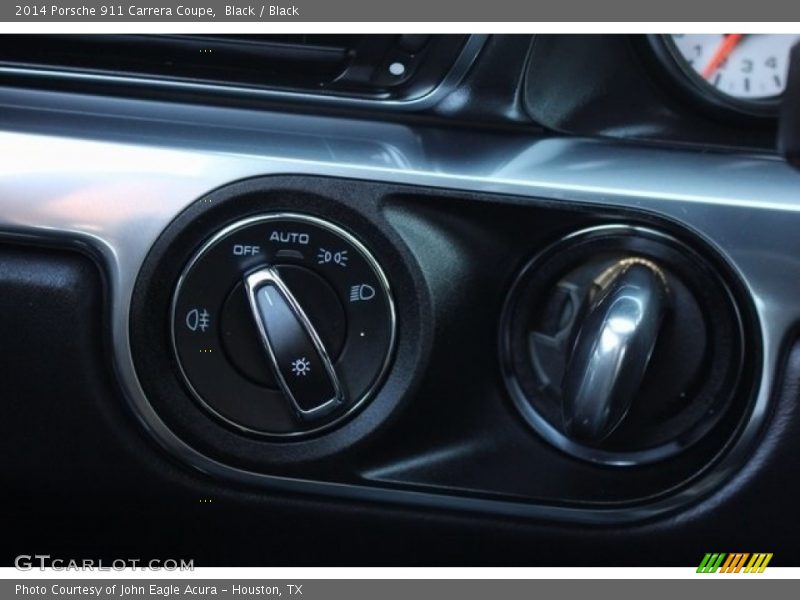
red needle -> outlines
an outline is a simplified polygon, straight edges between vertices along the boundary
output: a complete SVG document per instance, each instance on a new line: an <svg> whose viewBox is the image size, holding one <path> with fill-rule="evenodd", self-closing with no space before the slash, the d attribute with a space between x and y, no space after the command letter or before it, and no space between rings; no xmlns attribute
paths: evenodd
<svg viewBox="0 0 800 600"><path fill-rule="evenodd" d="M727 58L743 38L743 34L726 34L725 38L716 51L702 73L703 78L708 79L713 75L720 66Z"/></svg>

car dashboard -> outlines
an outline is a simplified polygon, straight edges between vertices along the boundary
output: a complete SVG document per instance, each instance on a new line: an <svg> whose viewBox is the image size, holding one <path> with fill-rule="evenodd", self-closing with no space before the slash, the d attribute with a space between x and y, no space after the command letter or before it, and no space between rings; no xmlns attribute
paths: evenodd
<svg viewBox="0 0 800 600"><path fill-rule="evenodd" d="M798 252L800 174L776 151L780 104L774 85L785 85L788 36L763 47L748 40L725 40L752 54L717 64L705 81L691 70L693 53L713 52L715 40L648 35L4 36L0 36L0 392L3 403L0 467L7 494L3 560L10 564L23 546L45 547L58 556L188 556L207 566L290 565L678 565L713 546L775 552L775 564L791 564L799 558L791 520L800 492L797 482L800 264Z"/></svg>

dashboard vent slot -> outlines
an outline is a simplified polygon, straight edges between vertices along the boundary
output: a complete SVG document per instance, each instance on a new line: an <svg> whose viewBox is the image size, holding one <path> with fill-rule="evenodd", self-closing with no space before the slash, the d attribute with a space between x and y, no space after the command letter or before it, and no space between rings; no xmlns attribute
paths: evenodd
<svg viewBox="0 0 800 600"><path fill-rule="evenodd" d="M406 99L420 96L439 84L453 65L469 36L457 35L316 35L54 35L40 36L10 35L0 36L0 66L18 76L22 73L45 75L56 71L60 74L93 75L90 79L111 84L120 80L156 80L205 85L365 97L376 99Z"/></svg>

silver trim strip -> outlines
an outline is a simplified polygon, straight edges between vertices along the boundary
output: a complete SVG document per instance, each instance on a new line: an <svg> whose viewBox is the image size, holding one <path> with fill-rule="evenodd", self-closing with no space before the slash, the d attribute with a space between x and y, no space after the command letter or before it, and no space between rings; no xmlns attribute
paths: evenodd
<svg viewBox="0 0 800 600"><path fill-rule="evenodd" d="M237 85L198 83L149 77L113 75L48 68L24 67L0 64L0 74L40 80L49 80L135 87L145 90L157 88L169 91L225 95L236 95L246 98L268 101L313 103L354 108L380 108L407 111L420 111L433 106L454 90L476 60L489 36L485 34L472 34L468 38L452 66L443 79L431 90L419 96L401 99L375 99L350 96L291 91L275 89L260 89Z"/></svg>
<svg viewBox="0 0 800 600"><path fill-rule="evenodd" d="M752 445L764 423L781 352L800 315L800 175L781 162L768 157L669 150L599 141L450 131L375 122L360 125L370 129L371 137L346 139L348 122L310 116L290 118L291 132L284 126L285 114L251 113L253 129L272 128L279 136L259 136L257 142L241 140L240 131L205 121L190 124L196 147L181 149L181 131L163 122L121 121L118 130L106 130L107 125L73 113L63 118L60 136L0 131L0 230L4 235L91 246L104 262L109 284L115 367L122 385L143 424L162 445L201 472L278 489L407 504L596 523L639 520L672 511L715 491L722 494L752 474L740 466L753 456ZM272 477L230 467L200 454L169 430L148 403L135 372L129 346L128 319L132 289L141 264L154 241L176 215L208 191L235 180L267 174L301 174L361 179L482 193L500 193L559 202L629 207L655 213L691 228L719 250L746 283L757 311L763 337L763 375L751 420L727 455L695 485L674 495L637 507L586 510L399 490ZM106 135L104 142L85 137ZM208 115L227 114L223 108ZM137 132L135 144L127 134Z"/></svg>

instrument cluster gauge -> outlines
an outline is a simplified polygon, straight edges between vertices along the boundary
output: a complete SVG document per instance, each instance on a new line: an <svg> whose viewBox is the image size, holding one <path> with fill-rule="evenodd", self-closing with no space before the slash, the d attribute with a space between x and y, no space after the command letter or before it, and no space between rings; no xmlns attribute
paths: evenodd
<svg viewBox="0 0 800 600"><path fill-rule="evenodd" d="M717 108L723 108L750 115L767 117L776 115L787 81L791 47L800 40L800 34L731 34L674 34L649 36L650 41L669 75L687 91L705 103Z"/></svg>

